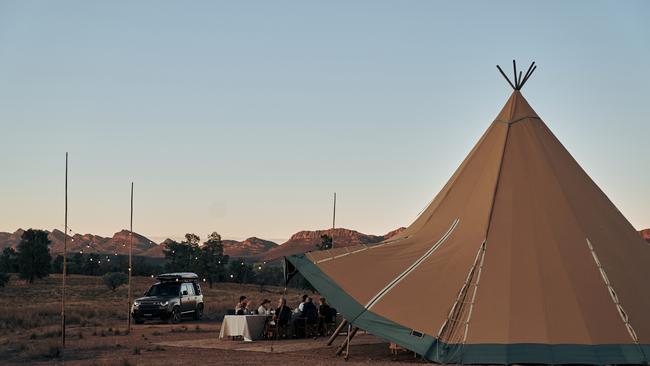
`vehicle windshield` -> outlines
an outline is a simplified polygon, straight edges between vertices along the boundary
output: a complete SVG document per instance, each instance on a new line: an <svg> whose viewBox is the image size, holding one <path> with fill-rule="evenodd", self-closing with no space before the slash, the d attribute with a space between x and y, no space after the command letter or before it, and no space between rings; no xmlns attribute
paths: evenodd
<svg viewBox="0 0 650 366"><path fill-rule="evenodd" d="M180 283L159 283L154 285L147 291L146 296L178 296L180 291Z"/></svg>

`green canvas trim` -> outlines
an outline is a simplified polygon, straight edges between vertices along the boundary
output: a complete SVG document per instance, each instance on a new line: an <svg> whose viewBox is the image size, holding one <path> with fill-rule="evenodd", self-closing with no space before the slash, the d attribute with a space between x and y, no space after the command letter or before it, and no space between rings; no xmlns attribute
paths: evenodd
<svg viewBox="0 0 650 366"><path fill-rule="evenodd" d="M535 344L529 343L507 344L448 344L426 334L420 336L412 335L412 330L367 310L343 290L303 254L286 257L310 283L335 306L345 319L352 320L352 324L380 338L393 342L422 356L429 361L448 364L507 364L520 363L543 364L648 364L645 354L650 356L650 345L622 344L605 344L593 345L571 344Z"/></svg>

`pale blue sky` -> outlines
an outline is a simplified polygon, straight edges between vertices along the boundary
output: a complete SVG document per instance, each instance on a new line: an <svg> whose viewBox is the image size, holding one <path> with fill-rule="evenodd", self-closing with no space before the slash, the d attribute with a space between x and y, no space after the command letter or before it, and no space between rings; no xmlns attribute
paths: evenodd
<svg viewBox="0 0 650 366"><path fill-rule="evenodd" d="M0 1L0 172L0 232L23 227L55 228L63 226L63 171L65 150L70 152L70 226L76 231L108 235L128 225L130 180L135 180L135 231L156 238L194 232L202 236L214 230L234 239L255 235L279 241L299 230L325 228L331 224L331 192L338 192L337 225L377 235L409 224L446 181L506 101L510 90L494 66L498 63L509 68L514 57L524 66L534 59L540 66L523 91L530 104L637 229L650 226L650 153L650 1L522 1L506 2L366 1L207 1Z"/></svg>

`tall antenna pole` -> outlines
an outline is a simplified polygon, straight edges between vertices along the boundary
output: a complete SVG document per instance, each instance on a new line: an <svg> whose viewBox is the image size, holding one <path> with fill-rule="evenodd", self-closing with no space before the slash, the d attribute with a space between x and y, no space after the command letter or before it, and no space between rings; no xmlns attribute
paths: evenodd
<svg viewBox="0 0 650 366"><path fill-rule="evenodd" d="M331 247L333 248L334 242L334 231L335 227L336 211L336 192L334 192L333 209L333 216L332 231L332 235L331 239L332 239L331 243Z"/></svg>
<svg viewBox="0 0 650 366"><path fill-rule="evenodd" d="M65 165L65 196L64 225L63 252L62 286L61 313L61 334L62 354L64 354L65 347L66 327L65 305L66 289L67 260L67 243L68 227L67 223L68 213L68 152L66 152Z"/></svg>
<svg viewBox="0 0 650 366"><path fill-rule="evenodd" d="M130 220L129 243L129 252L128 275L128 291L127 314L127 333L130 333L131 329L131 304L132 290L131 286L132 268L132 256L133 218L133 187L134 185L132 181L131 186L130 213Z"/></svg>

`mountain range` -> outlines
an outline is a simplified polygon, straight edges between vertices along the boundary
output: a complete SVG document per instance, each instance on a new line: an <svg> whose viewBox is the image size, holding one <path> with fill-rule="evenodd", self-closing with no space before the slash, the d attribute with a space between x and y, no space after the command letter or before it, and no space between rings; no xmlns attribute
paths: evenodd
<svg viewBox="0 0 650 366"><path fill-rule="evenodd" d="M242 258L253 261L271 261L288 255L315 250L317 245L322 241L321 236L325 234L333 237L334 247L349 246L360 244L374 244L390 238L404 230L403 227L382 235L374 235L361 233L357 231L343 228L311 231L301 231L294 234L285 242L281 244L255 237L251 237L242 241L230 240L223 240L224 252L233 258ZM109 238L91 234L76 234L69 236L68 244L68 253L76 252L106 254L128 254L129 230L121 230ZM157 258L162 258L164 248L173 240L167 239L159 244L141 235L134 232L132 237L133 255ZM19 229L13 233L0 232L0 251L6 247L17 247L24 230ZM54 255L63 253L63 232L57 229L49 232L50 246L50 252ZM645 229L638 232L650 244L650 229Z"/></svg>
<svg viewBox="0 0 650 366"><path fill-rule="evenodd" d="M251 237L242 241L232 240L223 240L224 252L233 258L243 258L251 260L268 261L288 255L315 250L317 245L321 242L321 235L327 234L333 237L334 245L338 247L343 246L378 243L400 232L403 228L392 231L384 235L370 235L343 228L338 228L333 230L301 231L293 235L285 243L281 244L255 237ZM109 237L104 237L92 234L69 234L67 243L68 253L127 254L130 239L128 230L122 230ZM132 237L133 255L158 258L164 257L163 251L172 240L168 239L160 243L156 243L146 237L134 232ZM0 232L0 251L6 247L16 247L19 243L24 230L19 229L12 233ZM51 241L50 252L54 255L63 253L63 243L64 233L60 230L48 231L48 237Z"/></svg>

